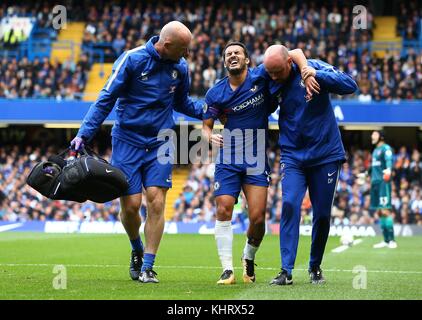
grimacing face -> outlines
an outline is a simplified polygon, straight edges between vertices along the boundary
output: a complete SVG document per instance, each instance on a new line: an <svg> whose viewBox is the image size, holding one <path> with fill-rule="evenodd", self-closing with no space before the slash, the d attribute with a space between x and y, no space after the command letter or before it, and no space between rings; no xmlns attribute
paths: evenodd
<svg viewBox="0 0 422 320"><path fill-rule="evenodd" d="M235 75L239 74L246 68L249 63L249 59L246 57L245 53L244 48L238 45L232 45L227 48L224 54L224 64L226 68L230 74Z"/></svg>

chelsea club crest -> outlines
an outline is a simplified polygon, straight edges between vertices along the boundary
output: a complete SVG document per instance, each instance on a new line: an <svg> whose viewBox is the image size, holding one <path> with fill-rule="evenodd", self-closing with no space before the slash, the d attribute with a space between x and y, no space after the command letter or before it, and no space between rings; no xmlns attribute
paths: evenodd
<svg viewBox="0 0 422 320"><path fill-rule="evenodd" d="M177 70L173 70L172 73L172 78L175 79L177 78L178 74Z"/></svg>

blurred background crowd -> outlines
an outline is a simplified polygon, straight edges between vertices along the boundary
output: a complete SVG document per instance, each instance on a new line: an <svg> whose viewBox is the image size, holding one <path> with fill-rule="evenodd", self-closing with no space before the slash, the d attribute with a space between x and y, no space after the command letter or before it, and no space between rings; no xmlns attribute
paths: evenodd
<svg viewBox="0 0 422 320"><path fill-rule="evenodd" d="M0 190L3 195L0 207L0 220L11 221L46 220L69 221L119 221L119 199L103 204L97 204L89 201L82 204L63 201L53 201L44 197L26 184L26 179L31 169L38 161L45 160L54 153L52 148L43 151L39 148L12 146L1 146L0 151ZM349 225L372 224L379 218L369 210L369 196L370 182L368 178L363 184L357 177L358 173L367 171L371 162L371 150L364 150L354 147L348 150L348 160L342 168L332 211L332 223ZM394 217L397 223L422 225L422 162L420 153L417 149L407 150L404 146L395 151L394 160L392 201ZM216 207L213 193L215 164L191 164L188 178L181 193L174 204L175 213L171 221L196 222L211 222L215 220ZM271 223L279 223L281 213L281 193L279 153L278 149L272 147L268 152L272 170L272 178L267 201L266 220ZM234 210L233 220L244 222L247 218L247 211L245 199L242 193ZM312 206L307 193L302 204L301 224L310 224L312 220ZM107 149L103 157L109 161L111 150ZM142 217L146 216L146 208L144 203L141 210Z"/></svg>
<svg viewBox="0 0 422 320"><path fill-rule="evenodd" d="M267 1L265 7L256 2L236 2L229 5L224 2L199 1L149 2L126 3L110 1L88 2L82 8L71 1L67 5L69 19L86 22L82 45L83 66L70 62L66 65L55 63L46 65L44 61L22 62L18 63L12 59L3 60L0 72L0 97L43 97L64 98L79 97L86 83L86 73L90 66L87 57L90 49L102 50L106 62L113 62L122 52L144 44L151 36L156 35L164 24L172 20L181 20L192 30L193 40L188 61L191 74L191 95L203 96L209 88L226 75L221 59L222 50L228 41L237 40L245 43L251 55L251 67L262 63L264 50L273 43L281 43L290 48L301 48L307 57L324 60L352 75L359 84L360 90L347 98L365 101L422 99L422 53L411 49L405 52L391 51L381 58L370 54L369 48L374 26L373 15L368 6L366 30L352 28L354 2L306 1L293 2ZM418 0L400 4L396 34L406 40L416 40L420 38L421 28L421 4ZM46 4L26 4L19 6L0 3L0 18L16 15L30 15L44 28L51 28L53 16L51 12L52 5ZM49 74L50 82L45 79L45 74ZM44 73L38 78L40 69Z"/></svg>

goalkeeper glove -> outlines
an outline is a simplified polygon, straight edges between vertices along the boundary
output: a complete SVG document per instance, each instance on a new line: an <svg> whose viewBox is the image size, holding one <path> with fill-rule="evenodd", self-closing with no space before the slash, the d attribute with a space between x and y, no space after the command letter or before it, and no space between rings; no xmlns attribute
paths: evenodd
<svg viewBox="0 0 422 320"><path fill-rule="evenodd" d="M391 178L391 173L392 173L390 168L386 168L388 169L383 170L383 179L385 182L389 182Z"/></svg>

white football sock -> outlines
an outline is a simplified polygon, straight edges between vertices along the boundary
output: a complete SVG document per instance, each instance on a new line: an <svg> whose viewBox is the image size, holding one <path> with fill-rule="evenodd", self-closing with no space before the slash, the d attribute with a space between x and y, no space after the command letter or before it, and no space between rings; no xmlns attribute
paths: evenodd
<svg viewBox="0 0 422 320"><path fill-rule="evenodd" d="M233 233L231 223L231 221L220 221L216 220L215 227L215 238L217 246L218 254L224 271L225 270L233 270L232 251Z"/></svg>
<svg viewBox="0 0 422 320"><path fill-rule="evenodd" d="M257 247L250 245L247 241L246 243L243 252L243 257L246 259L250 260L254 260L255 259L255 255L259 247Z"/></svg>

